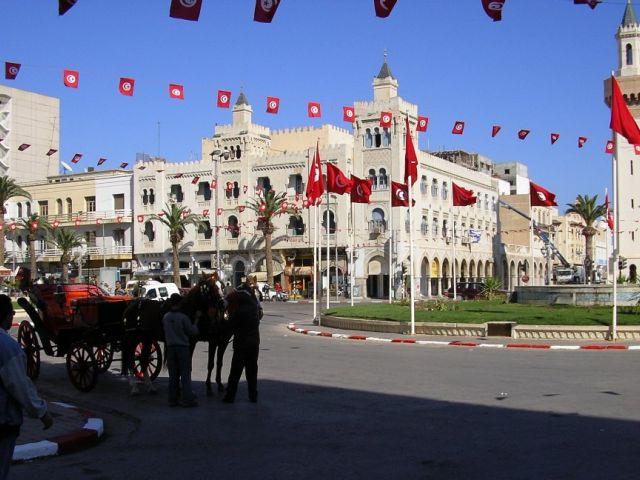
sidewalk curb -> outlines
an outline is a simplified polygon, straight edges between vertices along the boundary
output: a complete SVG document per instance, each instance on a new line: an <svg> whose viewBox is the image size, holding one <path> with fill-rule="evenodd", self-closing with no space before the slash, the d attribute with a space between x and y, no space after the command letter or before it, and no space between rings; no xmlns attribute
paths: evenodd
<svg viewBox="0 0 640 480"><path fill-rule="evenodd" d="M92 413L72 405L60 402L49 402L60 407L71 409L84 415L86 422L83 428L69 433L50 438L49 439L16 446L12 458L13 462L20 462L48 456L64 454L77 451L95 445L104 433L104 423L103 419L95 417Z"/></svg>
<svg viewBox="0 0 640 480"><path fill-rule="evenodd" d="M360 335L353 335L336 333L299 328L295 324L291 323L286 326L291 331L312 336L317 336L350 340L380 342L385 343L404 344L428 346L445 346L468 347L491 348L534 349L563 350L577 350L608 351L612 350L619 351L631 351L636 350L640 351L640 345L600 345L596 344L578 345L559 345L528 343L486 343L482 342L458 340L452 341L418 340L411 338L383 338Z"/></svg>

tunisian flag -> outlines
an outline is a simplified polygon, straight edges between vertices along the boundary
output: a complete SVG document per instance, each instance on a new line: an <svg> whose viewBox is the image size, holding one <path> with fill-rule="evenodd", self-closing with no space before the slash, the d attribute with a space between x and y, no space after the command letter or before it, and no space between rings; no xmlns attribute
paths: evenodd
<svg viewBox="0 0 640 480"><path fill-rule="evenodd" d="M477 202L477 198L472 190L469 190L459 186L456 183L452 182L453 196L453 206L466 206L475 204Z"/></svg>
<svg viewBox="0 0 640 480"><path fill-rule="evenodd" d="M198 21L202 4L202 0L172 0L170 7L170 17L194 21Z"/></svg>
<svg viewBox="0 0 640 480"><path fill-rule="evenodd" d="M354 107L350 106L343 106L343 120L346 122L353 123L355 120L355 111Z"/></svg>
<svg viewBox="0 0 640 480"><path fill-rule="evenodd" d="M230 91L222 90L218 90L217 95L217 106L220 108L229 108L230 106L231 96L231 92Z"/></svg>
<svg viewBox="0 0 640 480"><path fill-rule="evenodd" d="M70 9L74 6L77 0L59 0L59 15L61 16L63 15Z"/></svg>
<svg viewBox="0 0 640 480"><path fill-rule="evenodd" d="M408 207L409 205L408 185L392 181L391 187L391 203L392 207ZM411 200L414 207L415 205L415 200Z"/></svg>
<svg viewBox="0 0 640 480"><path fill-rule="evenodd" d="M271 23L275 15L280 2L280 0L256 0L256 3L254 13L254 21L264 23Z"/></svg>
<svg viewBox="0 0 640 480"><path fill-rule="evenodd" d="M530 200L531 206L541 206L546 207L553 206L557 206L555 199L556 195L552 193L544 188L530 181Z"/></svg>
<svg viewBox="0 0 640 480"><path fill-rule="evenodd" d="M134 90L135 80L131 78L126 78L122 77L124 78L120 78L119 85L119 91L122 95L127 96L133 96Z"/></svg>
<svg viewBox="0 0 640 480"><path fill-rule="evenodd" d="M319 151L319 146L318 143L310 170L306 190L306 196L309 200L310 204L315 204L317 199L320 199L325 190L324 185L324 180L322 174L321 163Z"/></svg>
<svg viewBox="0 0 640 480"><path fill-rule="evenodd" d="M427 131L429 118L425 116L418 116L417 127L416 125L416 130L420 132L425 132Z"/></svg>
<svg viewBox="0 0 640 480"><path fill-rule="evenodd" d="M327 191L340 194L350 193L352 188L352 183L350 179L336 166L329 162L327 164Z"/></svg>
<svg viewBox="0 0 640 480"><path fill-rule="evenodd" d="M352 189L351 190L351 203L370 203L371 187L371 182L369 178L361 179L351 174Z"/></svg>
<svg viewBox="0 0 640 480"><path fill-rule="evenodd" d="M404 179L406 184L409 184L409 178L411 182L411 187L416 182L418 174L417 168L418 162L410 131L408 116L405 120L406 139L405 162L405 170Z"/></svg>
<svg viewBox="0 0 640 480"><path fill-rule="evenodd" d="M385 111L381 112L380 121L380 126L384 128L389 128L391 127L392 119L392 113L390 112L383 112Z"/></svg>
<svg viewBox="0 0 640 480"><path fill-rule="evenodd" d="M482 5L484 9L486 14L494 21L500 21L502 18L502 11L506 0L482 0Z"/></svg>
<svg viewBox="0 0 640 480"><path fill-rule="evenodd" d="M491 134L492 138L496 137L496 136L499 132L501 130L501 126L499 125L493 125L492 128L492 132Z"/></svg>
<svg viewBox="0 0 640 480"><path fill-rule="evenodd" d="M268 113L277 114L279 110L280 101L279 97L277 97L267 96L267 107L266 112Z"/></svg>
<svg viewBox="0 0 640 480"><path fill-rule="evenodd" d="M640 144L640 130L628 108L615 77L612 74L611 79L612 96L611 103L611 114L610 127L612 130L626 138L629 143L635 145Z"/></svg>
<svg viewBox="0 0 640 480"><path fill-rule="evenodd" d="M21 65L21 64L9 62L5 62L5 79L10 80L15 80L19 72Z"/></svg>
<svg viewBox="0 0 640 480"><path fill-rule="evenodd" d="M609 202L608 191L605 195L606 220L609 228L612 232L614 229L614 223L612 215L609 208Z"/></svg>
<svg viewBox="0 0 640 480"><path fill-rule="evenodd" d="M63 81L65 86L71 88L77 88L79 83L79 73L78 71L70 70L64 70L64 72Z"/></svg>
<svg viewBox="0 0 640 480"><path fill-rule="evenodd" d="M397 0L374 0L374 4L375 8L376 16L381 18L385 18L389 16L396 3Z"/></svg>

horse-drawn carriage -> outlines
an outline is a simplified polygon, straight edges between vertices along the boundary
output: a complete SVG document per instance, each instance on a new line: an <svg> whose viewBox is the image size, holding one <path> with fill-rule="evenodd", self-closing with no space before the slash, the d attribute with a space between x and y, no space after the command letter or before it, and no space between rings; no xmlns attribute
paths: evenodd
<svg viewBox="0 0 640 480"><path fill-rule="evenodd" d="M40 367L40 352L56 357L66 357L66 367L70 381L78 389L86 392L94 388L97 382L97 374L108 370L114 358L114 352L122 352L124 373L129 370L140 377L145 371L152 380L158 376L162 363L162 354L157 340L145 345L138 342L139 324L125 321L125 312L131 303L131 298L122 296L108 296L99 287L89 284L65 284L61 285L33 285L29 293L30 301L23 297L18 300L19 305L24 308L32 321L22 321L18 330L18 340L27 355L27 373L33 379L38 378ZM125 350L132 353L125 356Z"/></svg>

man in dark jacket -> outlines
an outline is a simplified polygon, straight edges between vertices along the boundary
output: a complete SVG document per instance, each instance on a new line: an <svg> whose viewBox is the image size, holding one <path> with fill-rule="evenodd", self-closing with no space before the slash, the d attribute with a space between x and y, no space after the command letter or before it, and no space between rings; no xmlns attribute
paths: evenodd
<svg viewBox="0 0 640 480"><path fill-rule="evenodd" d="M247 382L250 402L256 403L258 394L257 387L258 358L260 341L259 325L263 312L255 291L255 277L248 277L237 289L225 298L228 303L227 310L233 336L233 354L226 395L223 400L226 404L234 402L239 380L244 369Z"/></svg>

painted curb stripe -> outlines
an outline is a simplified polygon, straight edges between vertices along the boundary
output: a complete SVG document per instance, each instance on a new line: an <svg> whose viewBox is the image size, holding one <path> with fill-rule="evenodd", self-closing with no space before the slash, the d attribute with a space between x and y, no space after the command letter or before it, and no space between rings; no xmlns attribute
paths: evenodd
<svg viewBox="0 0 640 480"><path fill-rule="evenodd" d="M596 351L605 350L640 350L640 345L560 345L538 344L524 343L520 344L516 343L503 344L485 343L481 343L470 341L446 341L420 340L400 338L386 338L372 337L361 335L351 335L335 333L323 331L315 331L298 328L293 324L288 324L287 328L292 331L299 333L315 336L353 340L379 342L401 344L411 344L441 346L459 346L468 347L495 348L535 349L550 350L592 350Z"/></svg>
<svg viewBox="0 0 640 480"><path fill-rule="evenodd" d="M30 460L35 458L56 455L58 452L58 444L47 440L41 441L23 445L17 445L14 450L13 457L12 456L13 461L21 461Z"/></svg>

